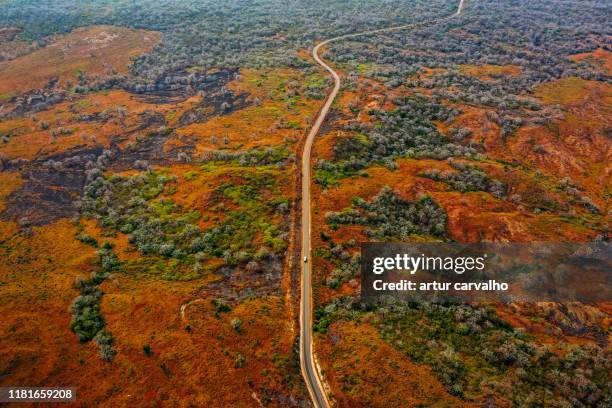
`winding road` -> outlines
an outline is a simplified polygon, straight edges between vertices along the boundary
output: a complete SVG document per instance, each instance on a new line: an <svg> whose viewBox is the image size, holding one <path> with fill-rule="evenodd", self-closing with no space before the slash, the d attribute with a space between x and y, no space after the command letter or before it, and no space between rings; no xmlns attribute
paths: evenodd
<svg viewBox="0 0 612 408"><path fill-rule="evenodd" d="M324 105L310 130L305 141L302 158L302 238L301 261L301 290L300 313L300 360L302 373L314 406L318 408L330 406L326 393L321 381L314 357L312 339L312 318L313 310L312 287L311 236L311 199L310 195L311 173L311 154L313 143L341 87L340 77L336 71L332 68L319 56L319 52L322 47L332 42L364 35L385 32L397 31L442 21L458 16L463 12L464 0L460 0L457 11L452 15L431 21L373 30L339 36L321 42L313 48L312 55L315 61L332 75L334 82L334 87L328 96Z"/></svg>

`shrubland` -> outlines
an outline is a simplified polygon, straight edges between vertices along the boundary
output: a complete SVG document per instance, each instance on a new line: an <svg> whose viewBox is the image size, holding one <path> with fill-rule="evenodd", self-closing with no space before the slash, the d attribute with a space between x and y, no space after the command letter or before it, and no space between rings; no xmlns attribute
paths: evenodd
<svg viewBox="0 0 612 408"><path fill-rule="evenodd" d="M332 82L310 62L308 50L316 41L346 33L434 19L455 12L456 2L396 1L157 1L8 1L0 3L0 25L21 27L2 31L19 50L5 55L0 78L18 78L0 85L0 254L2 258L0 307L9 322L0 342L6 381L33 379L40 384L57 372L78 384L86 397L116 405L151 405L188 397L192 405L245 403L304 405L307 394L301 384L295 344L296 276L289 256L295 248L299 145ZM562 309L524 319L483 306L435 304L361 304L357 301L360 241L586 240L607 238L607 191L600 181L608 174L610 123L603 114L609 85L607 27L610 4L591 1L467 1L464 15L409 30L364 36L330 44L323 52L343 77L342 92L314 149L313 224L317 350L339 405L461 404L499 402L517 406L610 406L609 361L604 332L581 326L583 314ZM546 336L517 328L525 321L545 321L558 346L552 349ZM379 392L388 381L395 384L414 379L411 395ZM83 372L94 373L99 385L92 388ZM46 69L14 75L39 63ZM378 371L388 377L369 382ZM564 317L556 327L551 315ZM369 365L371 356L386 358ZM215 379L225 375L221 390Z"/></svg>
<svg viewBox="0 0 612 408"><path fill-rule="evenodd" d="M362 304L356 298L344 298L335 300L316 311L315 331L324 336L331 325L347 321L374 326L383 339L414 361L431 366L434 373L450 393L468 401L484 401L495 395L500 395L514 406L534 405L551 406L561 406L565 405L604 407L610 403L609 372L609 349L596 345L580 345L564 344L562 353L555 352L550 347L541 345L531 336L515 329L499 318L492 308L481 306L423 303L406 304L401 302L389 301L373 305Z"/></svg>

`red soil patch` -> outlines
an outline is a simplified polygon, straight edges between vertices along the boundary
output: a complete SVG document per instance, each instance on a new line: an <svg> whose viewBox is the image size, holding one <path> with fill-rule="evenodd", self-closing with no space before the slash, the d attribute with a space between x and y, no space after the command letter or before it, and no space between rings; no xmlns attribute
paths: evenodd
<svg viewBox="0 0 612 408"><path fill-rule="evenodd" d="M354 196L370 200L385 186L390 186L398 195L407 200L412 201L428 194L444 208L448 216L448 233L450 238L462 242L496 241L505 242L541 242L556 241L583 242L595 237L599 232L577 224L567 222L559 216L548 212L536 214L528 208L495 198L488 193L482 192L461 193L452 190L444 183L420 177L419 173L433 169L452 171L451 167L445 161L400 159L397 170L393 171L380 167L367 168L368 177L357 176L341 180L340 186L321 189L317 184L313 185L313 248L328 247L319 235L320 230L324 232L337 244L353 239L357 242L364 242L372 240L363 233L365 227L340 225L337 230L332 230L327 223L326 216L328 212L339 211L350 206ZM509 183L512 191L521 192L530 187L525 175L517 171L505 173L498 164L479 164L490 175ZM322 283L335 267L331 264L317 257L315 277ZM340 292L323 286L319 290L318 301L324 301L347 291L354 294L356 288L352 288L345 284ZM414 240L423 239L415 235ZM564 198L552 195L558 199Z"/></svg>
<svg viewBox="0 0 612 408"><path fill-rule="evenodd" d="M31 237L16 235L12 224L0 223L0 236L10 244L10 250L0 248L0 313L4 316L0 332L0 369L4 374L0 385L46 386L51 385L76 387L79 401L112 406L153 406L179 400L195 406L234 406L257 405L253 392L262 399L270 398L273 403L292 396L299 400L304 398L292 352L295 333L291 329L291 320L283 298L277 297L250 300L217 317L209 299L185 309L185 321L180 314L181 306L200 292L204 281L174 282L131 276L118 272L102 284L103 291L102 312L115 341L117 355L111 363L100 360L95 342L81 344L70 328L70 305L78 293L73 284L77 276L89 275L96 262L95 250L73 239L76 229L69 221L60 222L36 229ZM242 325L238 332L231 326L232 319L241 319ZM148 357L143 351L143 346L149 344L154 353ZM96 379L95 388L91 386L92 377Z"/></svg>
<svg viewBox="0 0 612 408"><path fill-rule="evenodd" d="M492 158L523 165L532 169L537 169L544 174L560 180L565 177L569 177L583 188L595 203L603 209L606 205L606 189L610 185L601 181L610 179L612 172L612 151L607 134L612 126L612 86L603 82L587 81L574 78L565 79L545 84L537 88L536 95L548 104L560 104L563 110L564 118L545 126L523 126L513 135L503 139L499 135L499 127L487 118L485 109L463 106L459 106L464 113L458 117L452 126L468 128L473 131L471 141L482 145L487 156Z"/></svg>
<svg viewBox="0 0 612 408"><path fill-rule="evenodd" d="M561 306L568 309L562 315L559 311L561 304L550 302L543 302L532 304L516 303L508 305L491 305L495 310L497 315L512 326L523 330L527 333L534 336L537 344L546 345L557 354L564 355L567 351L567 344L578 345L594 344L597 340L586 332L581 338L567 333L559 327L557 318L566 319L570 315L574 317L584 325L600 327L604 332L609 331L610 326L609 309L612 303L601 303L592 305L579 303L565 303Z"/></svg>

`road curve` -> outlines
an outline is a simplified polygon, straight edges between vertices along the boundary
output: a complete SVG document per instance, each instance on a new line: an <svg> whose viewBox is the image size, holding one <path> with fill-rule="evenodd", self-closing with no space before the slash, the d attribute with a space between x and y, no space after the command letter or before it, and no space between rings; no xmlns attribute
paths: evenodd
<svg viewBox="0 0 612 408"><path fill-rule="evenodd" d="M460 0L457 11L452 15L431 21L373 30L339 36L321 42L313 48L312 55L315 61L332 75L334 82L334 87L328 96L324 105L310 130L305 141L302 158L302 231L301 268L300 332L300 363L303 376L314 406L318 408L329 407L329 401L319 376L318 370L315 363L312 342L312 319L313 309L312 286L311 235L311 199L310 195L311 173L311 153L314 140L332 105L341 87L340 76L319 55L320 48L334 41L370 34L402 30L453 18L461 14L463 10L464 0Z"/></svg>

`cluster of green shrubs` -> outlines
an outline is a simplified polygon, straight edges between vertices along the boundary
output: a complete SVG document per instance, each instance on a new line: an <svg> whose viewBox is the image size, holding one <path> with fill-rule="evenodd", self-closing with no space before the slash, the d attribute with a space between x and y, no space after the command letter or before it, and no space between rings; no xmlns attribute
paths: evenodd
<svg viewBox="0 0 612 408"><path fill-rule="evenodd" d="M326 285L334 289L339 288L343 283L351 280L356 277L360 269L361 258L359 253L353 253L358 244L353 238L343 243L336 244L327 234L321 231L320 235L323 241L328 244L328 248L316 248L316 255L321 257L331 262L335 267L331 274L325 280Z"/></svg>
<svg viewBox="0 0 612 408"><path fill-rule="evenodd" d="M233 253L229 263L244 262L253 259L262 259L274 254L280 254L286 249L288 232L286 223L273 222L273 215L288 215L290 208L290 201L285 197L280 196L276 177L271 174L261 172L257 173L243 173L245 183L239 185L229 184L222 185L217 189L225 198L230 199L238 208L227 213L226 218L220 226L212 229L217 247L224 250L223 256L227 259L227 250ZM261 235L263 245L256 248L253 242L257 235Z"/></svg>
<svg viewBox="0 0 612 408"><path fill-rule="evenodd" d="M427 196L413 202L404 200L388 187L384 187L370 202L366 201L360 198L354 198L351 207L340 212L332 212L327 214L327 221L333 228L339 224L350 225L364 225L370 227L365 233L374 239L385 240L393 238L403 240L407 239L413 234L423 234L436 237L446 237L446 230L447 216L445 210L436 203L431 197Z"/></svg>
<svg viewBox="0 0 612 408"><path fill-rule="evenodd" d="M453 161L449 159L449 165L459 172L442 172L436 169L431 170L421 173L420 175L437 181L441 181L449 185L454 189L461 192L478 191L483 191L491 193L496 198L501 199L505 197L506 193L506 187L498 180L488 178L484 171L476 167Z"/></svg>
<svg viewBox="0 0 612 408"><path fill-rule="evenodd" d="M113 339L111 334L106 330L104 330L106 323L101 313L100 306L103 293L99 286L102 282L108 278L110 273L116 270L120 264L109 243L104 243L98 251L98 255L100 268L92 273L90 279L81 278L77 279L76 285L79 290L80 294L73 302L71 306L72 318L70 327L82 343L93 339L99 346L100 356L105 360L110 361L115 356L116 352L113 347Z"/></svg>
<svg viewBox="0 0 612 408"><path fill-rule="evenodd" d="M360 270L360 264L361 260L360 255L356 254L348 257L345 262L339 262L334 269L331 274L326 280L326 284L330 287L334 289L338 288L345 282L349 281L357 276Z"/></svg>
<svg viewBox="0 0 612 408"><path fill-rule="evenodd" d="M229 265L264 259L272 255L281 253L286 248L285 227L272 220L275 214L288 214L290 201L279 195L276 176L261 169L256 172L247 171L239 175L245 184L226 183L217 188L215 197L217 210L224 211L224 219L211 228L203 231L197 224L202 215L196 211L188 211L171 200L162 196L165 189L172 191L174 179L164 174L148 171L129 177L112 176L107 178L99 177L87 186L81 204L83 214L97 219L103 227L117 230L128 235L130 243L134 244L143 254L178 260L182 263L195 266L208 256L223 258ZM256 237L261 237L262 243L258 248L254 243ZM227 208L222 200L229 200L234 206Z"/></svg>
<svg viewBox="0 0 612 408"><path fill-rule="evenodd" d="M320 76L316 75L311 75L308 81L304 87L304 94L307 98L319 100L324 99L326 95L325 90L329 85L330 81L328 77L321 78Z"/></svg>
<svg viewBox="0 0 612 408"><path fill-rule="evenodd" d="M76 235L76 239L81 242L87 245L89 245L93 247L97 247L98 245L98 241L93 237L87 234L83 233Z"/></svg>
<svg viewBox="0 0 612 408"><path fill-rule="evenodd" d="M293 157L292 154L286 146L274 146L266 148L251 149L241 152L232 152L219 150L217 151L206 152L202 159L204 162L224 162L244 166L261 166L272 165L281 166L287 163Z"/></svg>
<svg viewBox="0 0 612 408"><path fill-rule="evenodd" d="M383 165L393 170L396 166L394 160L401 157L445 159L452 156L479 157L474 149L449 142L447 138L438 131L434 121L450 122L461 112L444 106L435 99L431 99L421 96L411 96L395 100L396 109L389 111L376 109L369 112L376 122L371 126L355 123L347 125L346 130L359 132L358 136L340 139L334 147L334 161L321 160L315 165L314 180L324 186L334 184L334 180L357 174L368 166L375 164Z"/></svg>
<svg viewBox="0 0 612 408"><path fill-rule="evenodd" d="M452 394L468 401L477 401L493 393L506 399L514 406L544 406L607 407L612 401L609 384L610 352L596 345L560 345L566 350L559 354L537 343L534 338L514 329L499 318L493 309L481 306L425 303L406 303L392 300L382 301L377 304L362 304L356 298L346 297L336 299L315 312L315 330L324 334L332 322L342 320L367 321L375 326L384 340L407 355L411 360L431 366L434 373Z"/></svg>

